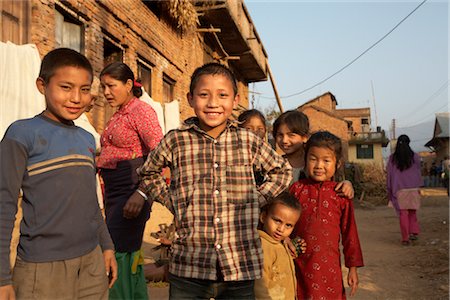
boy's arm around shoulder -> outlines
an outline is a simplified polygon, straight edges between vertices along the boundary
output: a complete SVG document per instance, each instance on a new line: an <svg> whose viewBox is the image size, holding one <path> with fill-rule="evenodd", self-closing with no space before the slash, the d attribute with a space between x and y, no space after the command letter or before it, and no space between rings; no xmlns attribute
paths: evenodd
<svg viewBox="0 0 450 300"><path fill-rule="evenodd" d="M12 284L10 265L10 247L12 232L14 226L15 218L17 211L17 205L23 178L26 171L26 167L28 158L28 152L26 146L14 138L15 134L11 134L8 130L0 144L0 232L0 286L4 286Z"/></svg>
<svg viewBox="0 0 450 300"><path fill-rule="evenodd" d="M264 141L260 140L256 148L257 150L255 154L254 165L260 166L263 172L266 176L266 180L258 188L258 189L262 196L260 199L260 207L267 203L267 199L276 196L288 188L292 179L292 169L288 162L272 148L269 144Z"/></svg>
<svg viewBox="0 0 450 300"><path fill-rule="evenodd" d="M173 209L169 189L165 179L162 173L163 172L163 168L172 166L172 145L175 144L176 134L176 129L166 134L155 149L150 152L144 164L139 168L137 170L140 180L139 190L147 195L149 201L158 201L172 211Z"/></svg>

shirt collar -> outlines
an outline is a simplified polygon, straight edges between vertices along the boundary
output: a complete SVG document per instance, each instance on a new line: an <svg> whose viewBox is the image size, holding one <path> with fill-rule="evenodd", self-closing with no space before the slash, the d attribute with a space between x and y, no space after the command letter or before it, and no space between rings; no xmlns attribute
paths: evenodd
<svg viewBox="0 0 450 300"><path fill-rule="evenodd" d="M272 244L281 244L281 242L276 240L273 238L268 234L262 230L258 230L260 237L265 240Z"/></svg>
<svg viewBox="0 0 450 300"><path fill-rule="evenodd" d="M179 130L185 131L188 130L193 129L203 134L206 134L206 132L199 127L199 121L198 117L190 117L184 121L183 125L180 126ZM236 128L239 126L238 125L237 121L234 121L228 120L226 129Z"/></svg>
<svg viewBox="0 0 450 300"><path fill-rule="evenodd" d="M138 98L134 97L124 106L122 107L117 111L121 114L127 114L129 111L129 109L132 103L134 103L137 99Z"/></svg>

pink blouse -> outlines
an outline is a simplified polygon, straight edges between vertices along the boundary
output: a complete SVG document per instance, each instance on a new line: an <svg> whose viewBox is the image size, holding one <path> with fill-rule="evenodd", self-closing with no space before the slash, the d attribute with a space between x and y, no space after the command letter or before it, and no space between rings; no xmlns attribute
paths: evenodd
<svg viewBox="0 0 450 300"><path fill-rule="evenodd" d="M158 145L163 136L156 113L150 105L134 97L124 106L117 111L108 122L104 131L101 137L101 152L96 166L100 168L116 169L117 162L145 156Z"/></svg>

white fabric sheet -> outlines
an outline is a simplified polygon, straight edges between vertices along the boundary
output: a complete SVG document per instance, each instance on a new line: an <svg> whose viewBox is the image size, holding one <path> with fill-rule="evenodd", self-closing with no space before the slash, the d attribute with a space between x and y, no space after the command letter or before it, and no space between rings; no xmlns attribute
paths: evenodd
<svg viewBox="0 0 450 300"><path fill-rule="evenodd" d="M139 100L141 100L146 103L152 106L152 107L155 111L157 115L159 124L161 127L163 134L165 134L166 133L165 128L164 114L163 109L161 103L158 102L153 100L148 94L145 90L146 89L142 88L143 93Z"/></svg>
<svg viewBox="0 0 450 300"><path fill-rule="evenodd" d="M164 109L165 120L166 132L170 131L170 130L178 128L180 125L180 116L179 105L179 101L175 100L173 101L165 104Z"/></svg>
<svg viewBox="0 0 450 300"><path fill-rule="evenodd" d="M37 48L34 44L16 45L10 42L4 43L0 41L0 64L1 68L0 75L0 137L3 138L5 131L10 124L19 119L30 118L42 112L45 108L45 100L42 94L38 91L35 83L39 73L41 60Z"/></svg>

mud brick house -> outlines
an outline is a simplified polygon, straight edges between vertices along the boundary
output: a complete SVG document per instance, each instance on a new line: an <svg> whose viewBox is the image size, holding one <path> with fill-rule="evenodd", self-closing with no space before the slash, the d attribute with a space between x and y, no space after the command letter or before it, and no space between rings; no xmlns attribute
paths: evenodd
<svg viewBox="0 0 450 300"><path fill-rule="evenodd" d="M442 113L436 113L435 126L434 124L433 138L424 145L429 148L434 152L436 156L435 158L437 163L449 156L449 136L450 112L446 112Z"/></svg>
<svg viewBox="0 0 450 300"><path fill-rule="evenodd" d="M385 137L385 133L378 126L375 132L371 130L371 121L370 108L339 109L335 108L338 104L334 94L327 92L305 103L297 108L308 116L310 123L310 131L313 132L321 130L327 130L339 137L343 143L343 152L345 161L360 163L368 163L370 162L383 163L382 152L382 148L387 146L389 140Z"/></svg>
<svg viewBox="0 0 450 300"><path fill-rule="evenodd" d="M92 63L97 76L104 66L114 61L122 61L129 65L142 82L145 89L152 98L163 105L172 101L179 101L180 120L194 114L186 100L191 75L195 68L207 62L217 61L228 65L238 77L241 98L240 109L248 108L248 85L252 82L267 80L267 55L244 3L242 0L221 1L196 1L182 0L160 1L125 0L41 0L15 1L1 0L0 5L2 30L0 38L2 42L10 41L16 44L35 43L41 57L54 48L69 47L77 50L86 55ZM94 86L94 92L99 94L93 110L89 113L89 117L97 131L101 132L113 112L101 95L98 87Z"/></svg>

